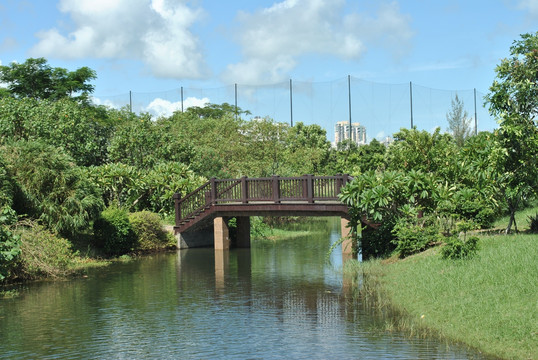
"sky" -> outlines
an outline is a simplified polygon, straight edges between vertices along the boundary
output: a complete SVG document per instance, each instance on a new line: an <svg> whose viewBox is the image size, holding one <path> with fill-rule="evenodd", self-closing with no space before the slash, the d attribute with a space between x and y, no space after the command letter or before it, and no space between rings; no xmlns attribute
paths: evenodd
<svg viewBox="0 0 538 360"><path fill-rule="evenodd" d="M240 89L241 107L258 116L269 116L281 121L301 121L320 124L329 130L335 121L347 120L349 110L345 99L352 88L354 99L354 121L359 120L371 127L369 138L390 134L393 129L379 127L379 123L408 121L410 110L404 110L410 94L417 103L412 105L419 111L421 98L433 109L423 115L441 118L450 107L450 100L443 99L443 106L427 98L446 92L450 98L459 92L470 102L469 91L476 89L480 95L486 94L495 77L495 66L508 55L510 46L521 34L538 31L538 0L286 0L282 1L162 0L0 0L0 63L23 62L28 58L45 57L51 66L73 70L86 65L97 72L94 94L96 102L110 105L122 94L145 94L141 109L165 116L179 106L178 89L198 89L197 93L185 91L185 106L224 102L219 94L225 92L230 104L235 101L229 90L235 86ZM358 95L362 88L373 89L389 102L381 103L369 95ZM320 92L322 88L331 88L330 92L302 101L301 94ZM293 85L294 104L285 93ZM358 109L373 107L369 114ZM345 85L348 78L353 80L353 86ZM265 90L265 95L256 95L257 90ZM301 116L301 102L306 109ZM409 83L414 85L409 95Z"/></svg>

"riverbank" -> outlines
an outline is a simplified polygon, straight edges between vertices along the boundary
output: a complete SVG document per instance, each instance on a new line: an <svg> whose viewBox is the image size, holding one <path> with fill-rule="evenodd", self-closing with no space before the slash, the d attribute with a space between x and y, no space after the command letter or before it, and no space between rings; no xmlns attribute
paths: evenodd
<svg viewBox="0 0 538 360"><path fill-rule="evenodd" d="M486 354L509 359L538 359L538 310L536 301L538 272L538 246L538 235L514 235L480 236L480 252L472 259L460 261L442 260L438 247L408 258L366 262L359 267L364 276L363 294L375 298L380 309L389 307L400 315L387 323L387 328L395 328L419 335L432 335L464 343Z"/></svg>

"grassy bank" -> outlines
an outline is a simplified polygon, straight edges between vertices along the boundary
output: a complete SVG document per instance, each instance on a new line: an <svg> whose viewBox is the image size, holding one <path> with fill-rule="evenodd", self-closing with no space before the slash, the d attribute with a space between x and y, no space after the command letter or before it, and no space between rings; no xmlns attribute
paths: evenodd
<svg viewBox="0 0 538 360"><path fill-rule="evenodd" d="M403 316L395 326L416 332L428 333L465 343L485 353L505 358L524 359L538 359L538 305L537 301L538 287L538 235L522 235L500 236L481 237L479 254L473 259L462 261L443 260L439 254L439 248L431 249L423 253L401 260L368 262L361 267L367 279L367 292L378 294Z"/></svg>

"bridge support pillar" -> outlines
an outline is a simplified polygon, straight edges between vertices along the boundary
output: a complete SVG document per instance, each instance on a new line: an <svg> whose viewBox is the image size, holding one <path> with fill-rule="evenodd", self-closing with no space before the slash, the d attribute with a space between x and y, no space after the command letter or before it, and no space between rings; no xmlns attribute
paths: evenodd
<svg viewBox="0 0 538 360"><path fill-rule="evenodd" d="M344 240L342 243L342 253L343 257L349 257L353 255L355 251L355 242L352 236L352 230L349 226L349 220L342 217L341 220L341 235Z"/></svg>
<svg viewBox="0 0 538 360"><path fill-rule="evenodd" d="M236 217L237 223L237 244L236 244L238 248L250 248L250 217L246 216L242 217Z"/></svg>
<svg viewBox="0 0 538 360"><path fill-rule="evenodd" d="M229 250L230 246L230 242L229 231L228 227L227 222L224 217L216 217L214 220L214 250Z"/></svg>
<svg viewBox="0 0 538 360"><path fill-rule="evenodd" d="M217 291L222 292L225 288L225 278L228 273L229 269L229 251L219 250L215 250L214 254L215 258L215 286Z"/></svg>

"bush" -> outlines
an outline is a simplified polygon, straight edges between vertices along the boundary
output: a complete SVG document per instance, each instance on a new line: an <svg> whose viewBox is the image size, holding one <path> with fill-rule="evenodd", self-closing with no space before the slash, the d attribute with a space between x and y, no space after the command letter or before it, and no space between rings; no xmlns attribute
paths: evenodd
<svg viewBox="0 0 538 360"><path fill-rule="evenodd" d="M401 219L403 220L398 221L394 228L393 233L397 239L392 240L396 246L396 250L402 258L419 252L427 249L430 245L439 241L440 239L439 229L437 226L427 223L426 219L417 223L413 223L407 220Z"/></svg>
<svg viewBox="0 0 538 360"><path fill-rule="evenodd" d="M163 230L160 218L157 214L147 211L143 211L130 214L128 218L130 222L136 238L135 250L148 251L162 249L173 244L174 241L170 239L167 232Z"/></svg>
<svg viewBox="0 0 538 360"><path fill-rule="evenodd" d="M127 253L133 251L136 244L136 236L131 225L127 211L114 207L109 207L103 211L98 219L94 222L94 236L96 246L102 248L107 255L122 255Z"/></svg>
<svg viewBox="0 0 538 360"><path fill-rule="evenodd" d="M14 183L13 209L19 214L24 214L43 223L53 232L71 237L89 228L92 221L98 216L103 204L99 190L93 182L89 180L80 167L76 166L71 157L61 150L41 142L16 141L0 147L0 158L3 157L6 171Z"/></svg>
<svg viewBox="0 0 538 360"><path fill-rule="evenodd" d="M4 207L0 213L0 282L9 277L11 274L20 254L20 240L18 236L12 232L9 226L16 221L16 214L10 207Z"/></svg>
<svg viewBox="0 0 538 360"><path fill-rule="evenodd" d="M13 203L13 200L15 188L12 180L8 173L2 157L0 154L0 209L4 206L12 207Z"/></svg>
<svg viewBox="0 0 538 360"><path fill-rule="evenodd" d="M394 227L394 217L387 217L378 228L374 228L367 226L362 229L360 236L360 250L363 260L374 258L389 256L395 249L394 240L394 236L392 232Z"/></svg>
<svg viewBox="0 0 538 360"><path fill-rule="evenodd" d="M43 226L34 221L24 220L16 225L15 232L20 236L21 244L21 258L19 272L20 277L32 279L43 276L54 277L59 277L67 275L72 272L73 266L77 255L72 250L71 245L69 241L52 233Z"/></svg>
<svg viewBox="0 0 538 360"><path fill-rule="evenodd" d="M481 195L477 190L470 188L463 188L454 194L455 213L464 219L468 219L479 225L479 227L483 229L491 227L495 219L496 213L491 204L483 200Z"/></svg>
<svg viewBox="0 0 538 360"><path fill-rule="evenodd" d="M452 236L447 242L445 246L441 250L441 254L444 259L465 259L473 257L477 253L478 249L478 242L479 238L476 236L472 236L468 238L461 238L456 236Z"/></svg>

